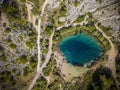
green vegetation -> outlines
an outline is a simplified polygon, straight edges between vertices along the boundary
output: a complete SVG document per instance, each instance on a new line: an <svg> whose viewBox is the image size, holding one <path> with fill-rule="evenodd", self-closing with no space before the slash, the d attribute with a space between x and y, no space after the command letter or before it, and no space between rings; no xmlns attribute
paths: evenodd
<svg viewBox="0 0 120 90"><path fill-rule="evenodd" d="M105 67L100 67L102 68L98 68L93 74L92 78L93 82L92 80L93 84L93 87L97 89L97 88L101 90L108 90L106 89L116 90L117 89L116 86L115 81L112 76L111 70Z"/></svg>
<svg viewBox="0 0 120 90"><path fill-rule="evenodd" d="M0 60L5 61L7 60L7 58L4 53L4 49L5 50L3 46L0 45Z"/></svg>
<svg viewBox="0 0 120 90"><path fill-rule="evenodd" d="M59 5L61 6L60 11L60 17L65 17L67 13L67 8L63 2Z"/></svg>
<svg viewBox="0 0 120 90"><path fill-rule="evenodd" d="M102 33L98 30L96 28L93 21L89 21L86 25L80 26L80 25L73 27L71 26L62 28L60 31L55 31L54 38L53 37L54 43L56 46L57 46L60 41L65 37L71 34L75 34L83 32L85 32L89 34L94 36L96 39L97 40L101 43L101 47L102 45L104 49L105 48L106 51L110 49L110 46L109 41L108 41L103 37ZM54 48L55 50L55 47Z"/></svg>
<svg viewBox="0 0 120 90"><path fill-rule="evenodd" d="M12 29L16 31L17 30L24 30L28 28L28 23L25 18L17 19L11 19L10 17L9 21L13 23L10 25Z"/></svg>
<svg viewBox="0 0 120 90"><path fill-rule="evenodd" d="M91 32L96 31L96 27L94 26L94 22L90 22L84 27L82 28L84 28Z"/></svg>
<svg viewBox="0 0 120 90"><path fill-rule="evenodd" d="M53 79L51 83L49 84L48 89L49 90L59 90L60 88L60 83L61 85L64 81L63 78L61 78L59 71L56 66L55 66L53 70L52 77Z"/></svg>
<svg viewBox="0 0 120 90"><path fill-rule="evenodd" d="M75 34L83 32L81 31L88 33L88 35L90 31L90 33L94 30L96 30L95 26L92 24L93 25L79 26L80 25L73 27L71 26L63 28L59 31L56 31L54 35L54 38L53 38L55 45L57 42L58 44L60 40L63 40L61 39L71 34Z"/></svg>
<svg viewBox="0 0 120 90"><path fill-rule="evenodd" d="M0 54L0 60L5 61L7 60L7 58L4 53L2 54Z"/></svg>
<svg viewBox="0 0 120 90"><path fill-rule="evenodd" d="M16 49L16 44L12 43L9 45L11 49Z"/></svg>
<svg viewBox="0 0 120 90"><path fill-rule="evenodd" d="M30 60L30 68L35 69L37 65L37 56L35 55L36 56L32 56Z"/></svg>
<svg viewBox="0 0 120 90"><path fill-rule="evenodd" d="M40 11L40 1L38 0L28 0L34 3L34 9L33 7L32 11L34 14L38 14Z"/></svg>
<svg viewBox="0 0 120 90"><path fill-rule="evenodd" d="M3 11L7 13L9 15L11 15L11 17L19 17L16 15L20 12L19 11L18 7L12 6L5 6L4 8L3 6Z"/></svg>
<svg viewBox="0 0 120 90"><path fill-rule="evenodd" d="M11 44L12 42L11 38L9 37L6 41L7 44Z"/></svg>
<svg viewBox="0 0 120 90"><path fill-rule="evenodd" d="M5 33L10 33L11 32L11 28L7 27L5 31Z"/></svg>
<svg viewBox="0 0 120 90"><path fill-rule="evenodd" d="M0 84L1 90L9 90L7 89L12 90L13 90L13 86L15 85L16 81L14 77L11 73L12 72L5 70L7 71L0 72ZM12 86L12 87L11 88L11 86Z"/></svg>
<svg viewBox="0 0 120 90"><path fill-rule="evenodd" d="M26 42L26 46L30 48L30 49L36 44L31 40L30 40Z"/></svg>
<svg viewBox="0 0 120 90"><path fill-rule="evenodd" d="M79 2L76 0L75 0L74 5L76 8L78 6Z"/></svg>
<svg viewBox="0 0 120 90"><path fill-rule="evenodd" d="M21 55L17 60L18 64L19 63L25 64L27 61L27 56L25 55Z"/></svg>
<svg viewBox="0 0 120 90"><path fill-rule="evenodd" d="M100 28L108 35L110 35L110 32L109 32L111 29L111 27L106 27L104 26L100 23L98 23L99 28Z"/></svg>
<svg viewBox="0 0 120 90"><path fill-rule="evenodd" d="M7 15L7 19L9 20L11 28L14 30L20 29L21 30L26 29L24 28L28 27L28 22L26 20L27 11L25 10L27 10L25 6L25 4L19 4L18 1L14 0L11 1L7 0L5 4L4 2L2 5L2 12L3 12ZM11 32L7 30L6 30L6 32ZM20 0L23 1L25 0Z"/></svg>
<svg viewBox="0 0 120 90"><path fill-rule="evenodd" d="M78 17L75 21L77 23L79 23L83 21L85 17L85 15L82 15Z"/></svg>
<svg viewBox="0 0 120 90"><path fill-rule="evenodd" d="M31 72L30 68L29 67L25 67L24 69L23 67L23 75L26 76Z"/></svg>
<svg viewBox="0 0 120 90"><path fill-rule="evenodd" d="M52 25L48 25L45 29L45 34L49 37L51 34L53 30L53 26Z"/></svg>
<svg viewBox="0 0 120 90"><path fill-rule="evenodd" d="M46 90L47 81L46 80L44 77L40 77L37 81L34 87L33 86L33 90Z"/></svg>
<svg viewBox="0 0 120 90"><path fill-rule="evenodd" d="M93 17L92 13L88 12L89 13L85 13L87 14L85 15L89 17L86 19L89 23L92 22L97 23L98 20Z"/></svg>
<svg viewBox="0 0 120 90"><path fill-rule="evenodd" d="M54 68L55 63L53 63L54 61L54 57L52 56L47 66L43 69L43 73L45 76L49 76L52 71L53 66Z"/></svg>
<svg viewBox="0 0 120 90"><path fill-rule="evenodd" d="M120 80L120 44L118 47L118 53L116 59L115 66L116 64L116 71L117 77L116 77L118 81L119 84Z"/></svg>
<svg viewBox="0 0 120 90"><path fill-rule="evenodd" d="M7 14L8 18L11 19L9 18L14 19L19 18L20 12L19 14L19 9L17 1L11 1L11 4L8 0L7 2L2 4L2 11Z"/></svg>
<svg viewBox="0 0 120 90"><path fill-rule="evenodd" d="M24 82L20 77L20 79L16 77L18 77L18 74L13 74L12 71L6 70L5 71L1 71L0 74L0 89L3 90L18 90L18 88L21 90L25 88L26 84L25 80ZM19 71L18 70L18 72L19 72Z"/></svg>
<svg viewBox="0 0 120 90"><path fill-rule="evenodd" d="M47 54L48 51L47 47L48 49L49 43L49 39L44 39L46 38L42 39L41 40L41 44L43 49L41 50L44 55ZM49 37L48 36L48 38L49 38ZM43 60L44 62L44 59Z"/></svg>
<svg viewBox="0 0 120 90"><path fill-rule="evenodd" d="M34 47L32 46L35 46L36 42L36 38L37 34L34 30L29 30L29 35L28 33L29 39L30 40L26 42L26 46L30 48L30 49Z"/></svg>
<svg viewBox="0 0 120 90"><path fill-rule="evenodd" d="M84 80L81 84L78 80L73 86L72 84L70 88L75 88L70 90L117 90L116 84L111 72L111 70L105 67L100 66L100 67L95 70L94 72L92 71L90 71L87 73L86 74L84 77Z"/></svg>
<svg viewBox="0 0 120 90"><path fill-rule="evenodd" d="M95 0L101 4L102 2L102 0Z"/></svg>
<svg viewBox="0 0 120 90"><path fill-rule="evenodd" d="M0 45L0 52L1 54L4 50L3 46Z"/></svg>

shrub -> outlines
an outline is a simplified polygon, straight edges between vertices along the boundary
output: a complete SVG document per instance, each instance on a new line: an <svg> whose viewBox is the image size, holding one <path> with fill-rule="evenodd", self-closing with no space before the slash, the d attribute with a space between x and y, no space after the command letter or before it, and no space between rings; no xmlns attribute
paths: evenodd
<svg viewBox="0 0 120 90"><path fill-rule="evenodd" d="M78 17L75 21L77 23L79 23L83 21L85 17L85 15L82 15Z"/></svg>
<svg viewBox="0 0 120 90"><path fill-rule="evenodd" d="M33 90L45 90L46 88L46 86L47 82L45 78L41 77L37 80L37 81L34 87L33 86Z"/></svg>
<svg viewBox="0 0 120 90"><path fill-rule="evenodd" d="M61 3L60 16L61 17L65 17L67 12L67 7L63 4L65 3Z"/></svg>
<svg viewBox="0 0 120 90"><path fill-rule="evenodd" d="M75 7L77 7L79 3L78 1L75 1L74 4Z"/></svg>
<svg viewBox="0 0 120 90"><path fill-rule="evenodd" d="M12 43L9 45L11 49L15 49L16 47L17 46L13 43Z"/></svg>
<svg viewBox="0 0 120 90"><path fill-rule="evenodd" d="M11 30L8 26L5 31L5 33L10 33L11 31Z"/></svg>
<svg viewBox="0 0 120 90"><path fill-rule="evenodd" d="M30 71L29 67L26 67L23 69L24 73L23 71L24 76L27 76Z"/></svg>
<svg viewBox="0 0 120 90"><path fill-rule="evenodd" d="M9 0L7 1L6 2L2 4L2 11L8 15L9 19L12 18L13 19L14 17L14 19L18 18L19 14L19 9L18 4L16 0L12 0L11 3Z"/></svg>
<svg viewBox="0 0 120 90"><path fill-rule="evenodd" d="M6 58L5 54L1 54L3 55L0 55L0 60L5 61L7 60L7 56Z"/></svg>
<svg viewBox="0 0 120 90"><path fill-rule="evenodd" d="M33 41L31 40L30 40L26 42L26 46L30 48L30 49L35 45Z"/></svg>
<svg viewBox="0 0 120 90"><path fill-rule="evenodd" d="M27 56L25 55L21 55L17 60L18 64L19 63L25 64L27 61Z"/></svg>
<svg viewBox="0 0 120 90"><path fill-rule="evenodd" d="M4 49L1 45L0 47L0 52L3 52L4 50Z"/></svg>

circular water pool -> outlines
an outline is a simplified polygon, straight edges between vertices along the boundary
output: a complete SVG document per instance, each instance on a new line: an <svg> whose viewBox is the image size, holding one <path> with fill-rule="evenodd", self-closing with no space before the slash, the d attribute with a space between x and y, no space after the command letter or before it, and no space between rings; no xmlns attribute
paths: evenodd
<svg viewBox="0 0 120 90"><path fill-rule="evenodd" d="M73 65L78 65L82 66L86 64L92 62L90 61L96 60L96 58L101 56L103 52L102 47L98 41L93 37L87 34L82 32L83 33L80 33L75 35L71 35L66 37L60 42L59 47L60 51L66 59L67 61Z"/></svg>

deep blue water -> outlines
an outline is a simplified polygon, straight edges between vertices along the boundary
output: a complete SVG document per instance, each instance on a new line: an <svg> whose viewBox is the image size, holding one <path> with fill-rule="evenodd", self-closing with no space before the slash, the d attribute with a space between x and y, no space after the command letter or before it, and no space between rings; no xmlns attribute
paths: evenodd
<svg viewBox="0 0 120 90"><path fill-rule="evenodd" d="M63 55L67 60L68 62L74 65L81 65L79 66L86 64L90 62L101 55L103 53L102 48L99 42L93 37L85 33L80 33L76 35L72 35L68 36L61 41L59 45L59 48Z"/></svg>

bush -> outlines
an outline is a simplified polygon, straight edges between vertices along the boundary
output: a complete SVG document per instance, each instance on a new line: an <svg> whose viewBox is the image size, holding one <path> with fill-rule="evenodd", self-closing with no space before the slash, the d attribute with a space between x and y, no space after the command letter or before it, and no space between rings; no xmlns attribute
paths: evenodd
<svg viewBox="0 0 120 90"><path fill-rule="evenodd" d="M5 33L10 33L11 31L11 30L8 26L5 31Z"/></svg>
<svg viewBox="0 0 120 90"><path fill-rule="evenodd" d="M37 80L37 81L34 87L33 86L33 90L45 90L46 88L46 86L47 82L45 78L41 77Z"/></svg>
<svg viewBox="0 0 120 90"><path fill-rule="evenodd" d="M75 7L77 7L79 3L78 1L75 1L74 4Z"/></svg>
<svg viewBox="0 0 120 90"><path fill-rule="evenodd" d="M67 12L67 7L63 4L65 3L61 3L60 16L61 17L65 17Z"/></svg>
<svg viewBox="0 0 120 90"><path fill-rule="evenodd" d="M4 49L1 45L0 47L0 52L3 52L4 50Z"/></svg>
<svg viewBox="0 0 120 90"><path fill-rule="evenodd" d="M2 7L2 11L8 15L9 19L13 18L11 19L15 18L14 19L18 18L20 14L19 13L19 7L17 6L19 6L16 0L12 0L11 2L8 0L9 1L6 0L6 2L3 2Z"/></svg>
<svg viewBox="0 0 120 90"><path fill-rule="evenodd" d="M36 66L37 64L37 56L32 56L30 60L30 66L33 70Z"/></svg>
<svg viewBox="0 0 120 90"><path fill-rule="evenodd" d="M16 45L13 43L12 43L9 45L11 49L16 49Z"/></svg>
<svg viewBox="0 0 120 90"><path fill-rule="evenodd" d="M79 23L83 21L85 17L85 15L82 15L78 17L75 21L77 23Z"/></svg>
<svg viewBox="0 0 120 90"><path fill-rule="evenodd" d="M17 62L20 63L25 64L27 61L27 56L25 55L21 55L20 58L17 59Z"/></svg>
<svg viewBox="0 0 120 90"><path fill-rule="evenodd" d="M24 76L27 76L30 71L29 67L26 67L23 69L24 73L23 71Z"/></svg>
<svg viewBox="0 0 120 90"><path fill-rule="evenodd" d="M0 60L5 61L7 60L7 56L6 58L5 54L1 54L3 55L0 55Z"/></svg>
<svg viewBox="0 0 120 90"><path fill-rule="evenodd" d="M26 46L30 48L30 49L35 45L33 41L31 40L30 40L26 42Z"/></svg>
<svg viewBox="0 0 120 90"><path fill-rule="evenodd" d="M40 8L39 6L40 4L39 0L29 0L34 3L34 7L32 11L33 11L34 14L39 14Z"/></svg>

